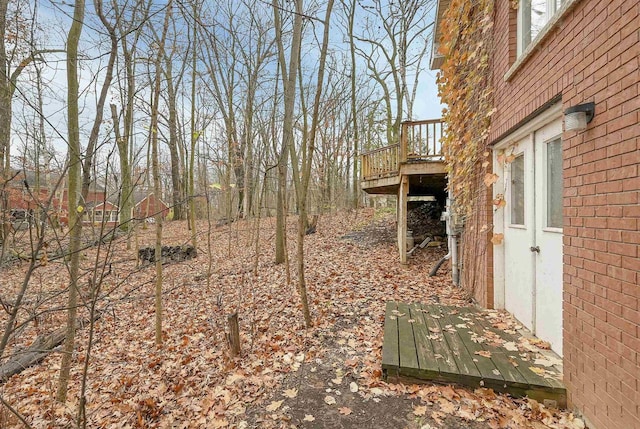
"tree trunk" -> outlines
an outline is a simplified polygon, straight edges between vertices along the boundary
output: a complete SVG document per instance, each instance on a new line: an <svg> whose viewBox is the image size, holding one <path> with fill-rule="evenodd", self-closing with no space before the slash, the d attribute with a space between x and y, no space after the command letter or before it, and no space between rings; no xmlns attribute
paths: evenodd
<svg viewBox="0 0 640 429"><path fill-rule="evenodd" d="M174 86L172 72L172 59L170 57L165 61L166 65L166 72L167 95L169 111L169 139L168 144L170 152L171 168L173 218L173 219L180 220L184 218L182 207L183 207L181 199L182 191L182 187L180 171L180 159L178 155L177 110L176 105L176 92Z"/></svg>
<svg viewBox="0 0 640 429"><path fill-rule="evenodd" d="M74 20L70 29L67 45L68 114L70 164L69 193L69 221L75 222L72 228L70 242L71 261L70 266L70 282L68 304L67 335L64 346L57 394L56 399L60 402L65 402L73 349L75 340L75 328L77 312L79 256L80 243L82 232L82 216L85 210L85 204L91 183L91 175L100 128L102 124L104 108L113 74L118 43L114 28L105 18L101 10L102 5L101 1L96 1L96 10L102 23L107 30L111 41L110 53L104 79L96 107L96 114L89 137L83 162L79 134L78 90L79 92L77 51L84 18L84 0L76 2L74 12ZM81 198L72 204L72 197L77 191L77 183L72 194L71 185L71 180L78 180L71 174L71 166L75 165L78 170L82 166Z"/></svg>
<svg viewBox="0 0 640 429"><path fill-rule="evenodd" d="M356 96L357 94L356 89L356 76L357 68L355 56L356 56L355 48L354 31L355 9L355 0L349 5L348 18L348 29L350 45L350 50L351 72L350 78L351 90L351 113L353 124L353 148L352 152L353 166L352 203L354 209L358 208L359 195L360 191L358 171L358 155L359 133L357 115ZM347 175L348 178L348 170Z"/></svg>
<svg viewBox="0 0 640 429"><path fill-rule="evenodd" d="M82 227L82 216L84 209L84 204L78 204L78 196L80 189L79 182L82 163L79 130L79 115L78 100L79 94L78 71L78 46L83 24L85 5L84 0L76 0L72 24L68 34L67 47L67 83L68 87L67 100L69 163L68 198L68 217L71 230L70 235L69 287L67 323L62 353L62 360L56 396L56 400L62 403L66 402L67 390L75 339L78 290L78 280Z"/></svg>
<svg viewBox="0 0 640 429"><path fill-rule="evenodd" d="M301 11L294 16L293 32L288 71L286 65L284 45L282 39L282 26L280 18L280 6L277 0L273 0L274 19L278 49L279 64L283 80L284 102L283 134L281 152L279 157L278 170L279 175L278 186L277 211L276 258L276 263L282 263L285 259L285 248L284 244L286 231L285 218L285 199L287 155L293 145L293 130L296 84L302 34L302 17L301 13L302 7L301 0L296 0L296 9Z"/></svg>
<svg viewBox="0 0 640 429"><path fill-rule="evenodd" d="M0 262L4 257L6 252L11 225L9 215L8 197L5 193L6 182L10 177L10 165L8 161L10 156L9 147L10 143L12 98L8 71L8 62L5 45L6 37L6 17L9 0L0 0L0 34L3 38L0 42L0 131L0 171L0 180L5 184L0 189L0 240L2 243L2 249L0 253Z"/></svg>
<svg viewBox="0 0 640 429"><path fill-rule="evenodd" d="M131 175L131 169L129 161L129 142L127 136L123 137L120 133L119 118L116 105L112 104L110 106L114 128L114 132L119 155L120 175L121 179L120 198L120 212L119 217L122 229L128 232L131 230L131 213L133 209ZM127 240L127 249L131 248L129 237ZM126 123L125 125L125 134L126 132Z"/></svg>
<svg viewBox="0 0 640 429"><path fill-rule="evenodd" d="M197 234L195 222L195 201L194 174L195 152L198 136L195 124L195 111L196 89L195 82L197 75L197 23L194 18L193 23L192 69L191 96L191 131L190 139L191 147L189 167L189 217L191 229L191 239L193 247L197 250ZM192 5L192 13L197 17L197 6L195 1Z"/></svg>
<svg viewBox="0 0 640 429"><path fill-rule="evenodd" d="M304 249L304 239L306 234L307 224L307 203L306 203L312 163L315 150L315 142L319 119L319 110L324 79L324 72L329 41L330 21L334 0L328 0L325 17L323 39L317 75L317 80L316 91L313 108L311 128L309 138L309 147L306 153L302 153L307 157L302 159L302 171L301 184L297 200L299 209L298 228L298 269L299 283L298 287L302 302L306 328L312 327L312 321L308 304L306 282L305 278ZM303 12L300 3L298 13ZM303 0L297 0L301 3Z"/></svg>
<svg viewBox="0 0 640 429"><path fill-rule="evenodd" d="M161 67L164 54L166 37L168 30L172 9L172 1L169 0L167 8L161 37L158 44L158 52L155 62L155 76L152 103L151 107L150 130L151 156L152 169L154 189L154 199L157 203L161 195L159 162L158 157L158 114L160 96L162 72ZM155 340L156 346L161 346L163 342L162 333L162 286L163 282L162 261L162 210L155 210L155 224L156 230L155 253L155 266L156 270L155 293Z"/></svg>

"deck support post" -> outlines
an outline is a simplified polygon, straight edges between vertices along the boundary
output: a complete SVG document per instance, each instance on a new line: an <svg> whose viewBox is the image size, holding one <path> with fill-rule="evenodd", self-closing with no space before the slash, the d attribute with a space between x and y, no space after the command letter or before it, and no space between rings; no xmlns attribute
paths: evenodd
<svg viewBox="0 0 640 429"><path fill-rule="evenodd" d="M407 264L407 250L406 246L407 234L407 199L409 191L409 185L408 176L401 176L400 185L398 190L397 207L397 236L400 260L401 264Z"/></svg>

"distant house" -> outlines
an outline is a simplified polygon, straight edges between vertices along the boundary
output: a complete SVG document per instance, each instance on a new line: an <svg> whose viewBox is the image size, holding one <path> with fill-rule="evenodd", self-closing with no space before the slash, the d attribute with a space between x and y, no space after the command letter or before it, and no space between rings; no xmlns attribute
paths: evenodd
<svg viewBox="0 0 640 429"><path fill-rule="evenodd" d="M159 198L155 197L154 193L147 193L137 192L133 194L135 203L133 217L140 220L153 218L157 213L161 213L163 220L169 215L169 206Z"/></svg>
<svg viewBox="0 0 640 429"><path fill-rule="evenodd" d="M118 224L119 207L115 204L109 201L105 201L87 208L87 215L83 219L83 223L105 224L105 226L112 227Z"/></svg>
<svg viewBox="0 0 640 429"><path fill-rule="evenodd" d="M112 227L118 225L119 206L114 202L118 196L109 194L104 187L97 185L93 185L89 191L84 201L84 214L81 221L85 224L98 224L105 222L106 226ZM68 206L68 189L64 188L60 206L61 220L64 224L68 224L68 213L70 208Z"/></svg>
<svg viewBox="0 0 640 429"><path fill-rule="evenodd" d="M437 41L454 53L469 52L468 59L484 46L493 47L487 57L494 109L484 148L487 160L481 168L479 161L469 176L492 179L474 197L474 206L461 231L460 258L463 284L481 306L507 310L536 335L547 341L563 359L569 405L583 414L590 428L606 429L640 428L640 24L640 3L636 0L553 0L529 1L497 0L490 2L491 10L482 17L473 5L466 16L456 17L467 3L451 0L438 0L437 34L463 22L484 22L492 41L481 45L477 39L465 40L463 31L451 32L453 40L441 39ZM432 68L443 68L453 73L460 62L446 63L451 55L433 57ZM488 112L471 110L464 114L486 116Z"/></svg>
<svg viewBox="0 0 640 429"><path fill-rule="evenodd" d="M31 171L18 170L14 172L12 179L8 182L3 191L6 197L11 222L16 226L22 226L32 224L44 216L48 216L51 222L57 221L57 210L60 204L59 198L55 195L50 199L53 185L49 186L46 182L51 182L51 176L49 181L45 180L44 176L36 181L36 175ZM35 185L38 180L39 184Z"/></svg>

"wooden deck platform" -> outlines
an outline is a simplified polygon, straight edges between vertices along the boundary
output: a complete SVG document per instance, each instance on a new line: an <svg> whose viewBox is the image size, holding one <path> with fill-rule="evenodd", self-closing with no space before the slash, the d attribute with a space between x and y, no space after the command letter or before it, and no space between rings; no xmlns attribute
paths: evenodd
<svg viewBox="0 0 640 429"><path fill-rule="evenodd" d="M560 363L559 359L541 355L539 350L520 340L522 336L515 333L494 328L486 313L473 307L449 307L440 305L408 304L390 301L386 306L383 347L382 368L384 377L393 382L430 382L459 384L474 388L483 387L520 397L527 396L551 406L566 407L566 390L561 380L561 369L553 364Z"/></svg>

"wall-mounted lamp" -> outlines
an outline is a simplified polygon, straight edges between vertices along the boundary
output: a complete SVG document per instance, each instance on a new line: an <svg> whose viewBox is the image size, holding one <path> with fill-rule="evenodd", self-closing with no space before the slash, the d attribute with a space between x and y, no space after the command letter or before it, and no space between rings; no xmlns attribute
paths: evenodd
<svg viewBox="0 0 640 429"><path fill-rule="evenodd" d="M564 112L565 131L578 130L583 130L587 128L587 124L592 121L595 113L595 103L593 102L586 103L567 108Z"/></svg>

